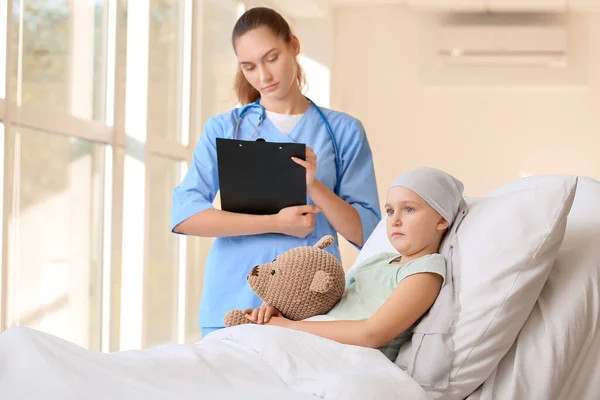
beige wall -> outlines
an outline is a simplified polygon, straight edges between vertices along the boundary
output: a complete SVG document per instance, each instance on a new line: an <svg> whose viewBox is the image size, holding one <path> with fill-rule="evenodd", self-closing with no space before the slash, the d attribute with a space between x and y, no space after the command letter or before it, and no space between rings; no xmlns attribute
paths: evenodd
<svg viewBox="0 0 600 400"><path fill-rule="evenodd" d="M588 16L578 15L571 16L569 46L574 61L568 71L539 71L545 79L534 79L536 71L523 67L517 67L494 74L484 68L467 67L460 76L453 71L434 70L423 55L429 48L431 16L419 15L400 7L354 8L336 11L332 79L332 107L348 112L360 118L365 125L375 158L376 174L383 205L387 186L397 174L409 168L427 165L444 169L464 181L466 195L482 195L500 184L518 178L523 174L568 173L587 175L600 180L600 14ZM344 264L352 263L357 252L348 246L343 246ZM501 81L522 83L509 86ZM525 84L529 75L533 83Z"/></svg>

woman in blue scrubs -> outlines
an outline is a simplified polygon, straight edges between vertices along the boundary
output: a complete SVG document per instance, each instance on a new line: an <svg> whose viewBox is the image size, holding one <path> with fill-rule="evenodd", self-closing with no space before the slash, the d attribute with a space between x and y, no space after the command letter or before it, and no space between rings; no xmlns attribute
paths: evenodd
<svg viewBox="0 0 600 400"><path fill-rule="evenodd" d="M210 118L196 146L192 163L180 185L173 190L171 231L181 234L216 238L207 258L199 316L203 336L224 326L223 317L229 309L259 308L262 302L248 287L246 276L254 266L271 261L290 248L315 244L322 236L340 234L360 249L381 218L371 151L361 122L347 114L317 107L302 94L304 76L297 59L300 49L299 41L292 33L288 24L277 12L267 8L252 8L239 18L233 30L232 41L239 65L234 87L239 101L243 106L257 101L265 110L266 117L257 130L260 112L246 112L239 125L237 138L243 140L262 138L267 141L303 143L307 145L306 161L292 160L306 168L308 205L285 208L275 215L245 215L215 209L212 204L218 190L216 138L233 138L241 108ZM336 186L336 159L333 144L323 118L328 121L339 150L339 193L333 193ZM340 258L338 242L327 251Z"/></svg>

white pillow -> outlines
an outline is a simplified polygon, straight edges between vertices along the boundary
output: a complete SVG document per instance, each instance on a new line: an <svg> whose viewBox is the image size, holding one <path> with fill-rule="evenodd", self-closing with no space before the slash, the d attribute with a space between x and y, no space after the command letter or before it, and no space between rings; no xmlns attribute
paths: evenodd
<svg viewBox="0 0 600 400"><path fill-rule="evenodd" d="M494 372L470 399L488 400L495 399L529 399L533 400L597 398L600 391L600 372L598 360L600 356L600 326L597 319L600 314L600 302L598 296L598 285L600 278L600 182L589 178L579 177L577 191L569 216L564 239L549 277L532 311L509 352L502 360ZM539 182L536 178L522 180L523 189Z"/></svg>
<svg viewBox="0 0 600 400"><path fill-rule="evenodd" d="M453 360L434 359L436 352L420 351L419 343L407 342L402 347L396 362L400 366L411 365L409 373L435 398L464 399L484 382L510 348L531 310L547 278L564 235L566 221L575 193L578 178L569 176L552 176L543 179L528 189L511 189L512 182L502 187L503 193L468 199L469 211L457 233L458 247L454 261L454 276L460 308L449 342L454 344ZM386 248L387 240L384 217L363 248L353 268L362 260ZM441 389L428 388L431 377L445 376L445 381L435 385ZM448 365L451 361L451 371L434 369Z"/></svg>

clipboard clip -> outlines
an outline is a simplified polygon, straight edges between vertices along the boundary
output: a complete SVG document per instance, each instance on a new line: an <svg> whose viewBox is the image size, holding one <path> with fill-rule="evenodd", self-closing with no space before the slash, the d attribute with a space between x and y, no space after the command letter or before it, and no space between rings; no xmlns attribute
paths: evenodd
<svg viewBox="0 0 600 400"><path fill-rule="evenodd" d="M267 141L263 138L258 138L254 141L259 142L265 142ZM279 150L281 150L284 148L281 146L279 146Z"/></svg>

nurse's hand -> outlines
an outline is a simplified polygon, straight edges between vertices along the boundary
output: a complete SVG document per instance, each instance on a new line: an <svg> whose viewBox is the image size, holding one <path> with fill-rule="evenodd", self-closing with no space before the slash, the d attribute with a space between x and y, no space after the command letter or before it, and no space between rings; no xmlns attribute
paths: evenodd
<svg viewBox="0 0 600 400"><path fill-rule="evenodd" d="M300 238L306 238L314 229L316 220L316 216L321 210L317 207L309 205L303 206L296 206L284 208L276 215L278 230L278 232L288 235Z"/></svg>
<svg viewBox="0 0 600 400"><path fill-rule="evenodd" d="M300 159L292 156L292 160L306 169L306 177L307 187L311 188L314 183L317 170L317 156L314 152L312 148L306 146L306 161Z"/></svg>

